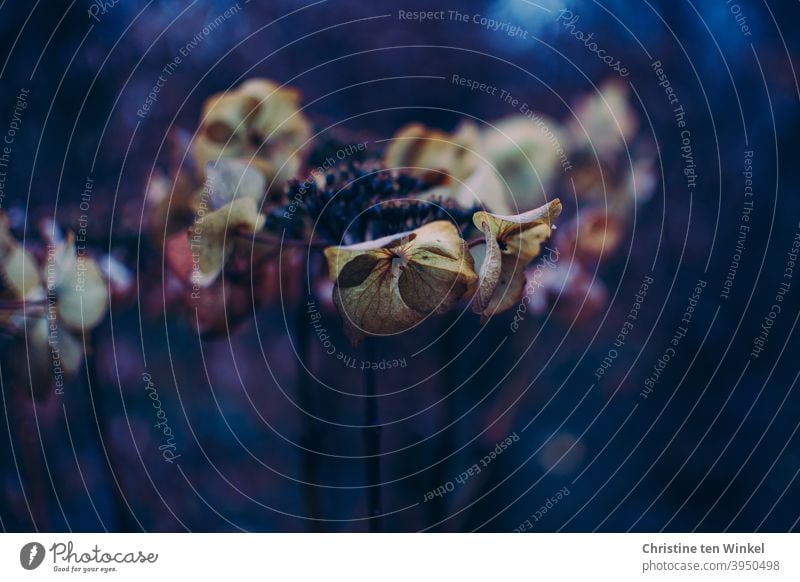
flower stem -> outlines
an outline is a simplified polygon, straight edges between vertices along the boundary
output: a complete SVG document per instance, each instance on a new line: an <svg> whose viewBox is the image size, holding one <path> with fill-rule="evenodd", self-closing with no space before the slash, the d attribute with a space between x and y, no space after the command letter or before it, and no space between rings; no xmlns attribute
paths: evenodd
<svg viewBox="0 0 800 582"><path fill-rule="evenodd" d="M305 425L301 439L301 474L303 494L309 515L311 532L322 532L322 524L320 520L322 509L320 490L318 486L319 476L318 455L313 451L319 444L321 439L317 420L312 417L316 415L315 400L311 385L311 378L304 366L308 366L310 341L309 327L303 302L298 300L295 310L295 322L297 362L296 370L297 378L297 398L300 406L304 412L303 416Z"/></svg>
<svg viewBox="0 0 800 582"><path fill-rule="evenodd" d="M29 399L22 390L11 390L12 412L11 422L16 421L16 426L12 428L21 449L21 465L22 473L19 477L21 482L25 502L28 507L34 532L51 531L48 507L48 496L42 467L41 448L35 435L34 422L31 418L35 404L32 399L32 392Z"/></svg>
<svg viewBox="0 0 800 582"><path fill-rule="evenodd" d="M369 532L381 532L381 501L380 442L382 429L379 423L378 403L376 393L376 384L375 371L369 366L365 373L365 396L363 437L365 447L366 463L367 503L369 518ZM367 362L374 362L374 345L368 338L365 342L365 358Z"/></svg>
<svg viewBox="0 0 800 582"><path fill-rule="evenodd" d="M98 445L106 460L106 464L109 474L108 478L114 504L114 518L118 532L131 532L142 531L142 527L135 516L123 492L121 479L122 475L115 461L116 457L112 447L113 440L112 431L108 425L110 411L107 405L104 388L100 385L99 376L97 372L97 330L86 331L87 337L86 369L89 392L93 414L96 420L97 434L100 440Z"/></svg>

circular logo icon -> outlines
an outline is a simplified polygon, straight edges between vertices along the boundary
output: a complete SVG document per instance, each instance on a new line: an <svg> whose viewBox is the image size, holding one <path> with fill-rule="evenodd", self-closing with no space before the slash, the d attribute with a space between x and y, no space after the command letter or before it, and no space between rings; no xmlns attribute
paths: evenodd
<svg viewBox="0 0 800 582"><path fill-rule="evenodd" d="M43 545L37 542L29 542L23 546L20 552L20 562L23 568L27 570L33 570L40 566L45 557L45 549Z"/></svg>

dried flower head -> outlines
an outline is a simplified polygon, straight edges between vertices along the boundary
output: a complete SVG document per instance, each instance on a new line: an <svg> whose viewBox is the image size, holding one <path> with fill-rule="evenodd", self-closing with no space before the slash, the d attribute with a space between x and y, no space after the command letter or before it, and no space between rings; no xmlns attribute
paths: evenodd
<svg viewBox="0 0 800 582"><path fill-rule="evenodd" d="M0 293L5 304L0 310L0 324L16 338L12 345L11 374L20 385L30 385L35 399L46 399L52 385L59 387L78 372L83 355L81 336L97 326L106 314L108 306L106 285L99 268L93 259L77 251L72 234L62 241L51 241L43 276L32 255L15 240L9 229L7 217L3 213L0 217L0 278L3 284Z"/></svg>
<svg viewBox="0 0 800 582"><path fill-rule="evenodd" d="M281 86L267 79L251 79L236 89L212 96L205 102L200 128L193 147L194 160L199 171L204 172L208 163L223 158L242 159L257 166L265 175L271 188L281 189L298 173L311 132L311 124L300 110L301 95L297 89Z"/></svg>

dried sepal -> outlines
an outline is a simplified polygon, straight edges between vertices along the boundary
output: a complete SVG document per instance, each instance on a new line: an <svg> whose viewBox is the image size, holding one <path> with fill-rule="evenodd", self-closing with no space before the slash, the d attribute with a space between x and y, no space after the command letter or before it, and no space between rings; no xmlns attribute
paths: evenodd
<svg viewBox="0 0 800 582"><path fill-rule="evenodd" d="M528 212L517 215L499 215L481 211L473 214L474 225L485 232L487 237L493 238L501 252L495 253L489 247L480 272L500 272L488 301L482 300L486 304L484 309L480 311L484 320L509 309L519 301L523 293L525 280L525 267L540 253L542 244L550 235L554 226L554 221L561 211L561 204L558 199ZM483 292L487 294L491 280L487 280Z"/></svg>
<svg viewBox="0 0 800 582"><path fill-rule="evenodd" d="M197 253L197 262L191 276L193 283L205 287L211 285L221 273L234 248L235 242L234 231L255 232L261 229L264 223L264 216L259 213L256 203L252 198L238 198L224 207L204 215L197 221L189 233L190 245Z"/></svg>
<svg viewBox="0 0 800 582"><path fill-rule="evenodd" d="M326 248L325 252L331 279L334 283L333 300L345 322L346 333L353 343L357 344L367 335L389 335L401 333L415 326L432 313L444 313L452 309L457 302L473 293L477 280L473 261L466 244L453 224L446 221L435 221L414 230L355 245Z"/></svg>
<svg viewBox="0 0 800 582"><path fill-rule="evenodd" d="M491 232L497 240L502 251L507 254L518 254L529 261L536 257L540 251L541 242L549 236L556 217L560 214L562 208L559 198L544 205L524 213L515 215L503 215L495 214L484 211L476 212L473 216L473 224L483 231L483 222L487 223Z"/></svg>

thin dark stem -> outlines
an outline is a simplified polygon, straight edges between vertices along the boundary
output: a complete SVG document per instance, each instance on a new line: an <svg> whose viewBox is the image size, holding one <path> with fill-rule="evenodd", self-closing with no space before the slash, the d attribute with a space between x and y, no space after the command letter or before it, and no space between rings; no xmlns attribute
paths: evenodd
<svg viewBox="0 0 800 582"><path fill-rule="evenodd" d="M117 531L124 532L132 532L141 531L141 527L132 512L122 490L121 472L117 466L114 452L111 447L113 440L112 432L109 426L110 410L105 398L105 391L100 384L97 369L97 331L87 331L88 348L86 355L86 365L91 402L98 429L96 434L100 439L98 446L103 453L107 461L108 479L112 492L114 515Z"/></svg>
<svg viewBox="0 0 800 582"><path fill-rule="evenodd" d="M457 354L456 335L457 322L451 313L444 317L442 322L444 330L439 343L441 365L445 366L442 372L442 391L441 396L444 400L442 404L442 427L450 426L441 433L434 461L438 463L434 472L433 488L449 480L454 458L446 458L457 449L457 434L458 428L455 422L458 416L457 388L458 384L457 364L454 360ZM431 503L431 523L438 523L446 517L447 505L440 499L440 503Z"/></svg>
<svg viewBox="0 0 800 582"><path fill-rule="evenodd" d="M21 390L12 390L12 409L16 422L16 426L14 432L20 445L22 461L22 470L27 486L23 485L29 505L34 531L41 532L51 531L48 507L48 498L40 453L41 449L33 427L31 416L35 403Z"/></svg>
<svg viewBox="0 0 800 582"><path fill-rule="evenodd" d="M366 460L367 504L369 516L369 532L381 532L381 498L380 443L382 430L379 423L378 400L376 394L376 383L375 370L368 367L365 373L365 392L364 425L363 432ZM365 358L367 362L374 362L374 347L372 341L365 340Z"/></svg>
<svg viewBox="0 0 800 582"><path fill-rule="evenodd" d="M320 442L320 433L317 420L311 416L316 416L316 400L312 391L311 378L305 367L309 365L310 328L306 313L305 304L299 300L295 308L295 323L297 362L296 370L297 378L297 398L300 406L304 412L303 416L305 425L301 439L302 455L301 466L303 495L310 519L310 528L312 532L322 532L322 501L318 485L320 476L319 465L319 457L314 451Z"/></svg>

